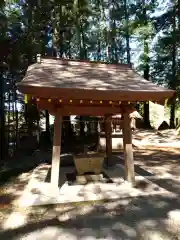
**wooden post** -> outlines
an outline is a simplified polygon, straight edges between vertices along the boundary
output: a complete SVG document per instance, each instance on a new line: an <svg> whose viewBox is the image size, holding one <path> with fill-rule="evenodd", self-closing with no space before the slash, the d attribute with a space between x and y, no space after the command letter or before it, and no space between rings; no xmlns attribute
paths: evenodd
<svg viewBox="0 0 180 240"><path fill-rule="evenodd" d="M111 122L111 117L107 116L105 116L105 129L106 145L106 151L107 165L111 165L111 162L110 162L112 154L112 137Z"/></svg>
<svg viewBox="0 0 180 240"><path fill-rule="evenodd" d="M61 140L62 122L62 115L61 117L58 111L57 111L55 115L54 125L54 129L53 146L52 160L51 175L51 183L55 189L56 188L58 187L59 179L60 161L61 144Z"/></svg>
<svg viewBox="0 0 180 240"><path fill-rule="evenodd" d="M129 113L124 112L126 113L123 113L123 137L124 153L125 171L125 179L129 182L133 184L135 183L135 179L134 164L133 154L132 141L131 123L131 122L130 118Z"/></svg>

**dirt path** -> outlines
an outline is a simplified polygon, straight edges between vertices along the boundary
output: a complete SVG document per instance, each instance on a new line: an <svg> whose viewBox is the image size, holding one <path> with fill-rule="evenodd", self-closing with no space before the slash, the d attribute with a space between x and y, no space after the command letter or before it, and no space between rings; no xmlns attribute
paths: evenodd
<svg viewBox="0 0 180 240"><path fill-rule="evenodd" d="M97 204L86 206L68 208L60 208L41 210L41 212L36 209L36 211L29 213L28 223L22 226L12 229L6 229L0 232L0 239L22 239L26 240L43 239L103 239L154 239L180 239L180 226L179 219L172 219L172 216L178 217L174 209L179 208L180 204L178 200L162 196L156 196L156 197L136 199L129 199L125 202L117 201L115 203Z"/></svg>
<svg viewBox="0 0 180 240"><path fill-rule="evenodd" d="M157 148L158 147L173 148L179 149L180 151L180 136L177 136L176 130L172 129L167 129L169 130L163 130L159 131L153 130L135 130L133 133L133 143L141 148L143 146L153 146Z"/></svg>

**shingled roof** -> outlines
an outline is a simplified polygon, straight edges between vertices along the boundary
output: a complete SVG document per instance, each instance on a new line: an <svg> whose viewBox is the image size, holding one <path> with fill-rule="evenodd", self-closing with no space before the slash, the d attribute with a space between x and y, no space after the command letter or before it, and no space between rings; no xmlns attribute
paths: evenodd
<svg viewBox="0 0 180 240"><path fill-rule="evenodd" d="M42 59L42 63L36 63L30 66L29 67L23 80L18 85L21 92L37 95L42 95L46 97L60 97L64 92L73 94L82 98L81 93L87 99L90 97L86 95L91 94L91 97L99 99L103 97L108 100L113 98L119 100L160 100L172 97L174 93L174 91L158 86L150 81L144 79L126 64L109 64L94 62L88 62L54 59Z"/></svg>

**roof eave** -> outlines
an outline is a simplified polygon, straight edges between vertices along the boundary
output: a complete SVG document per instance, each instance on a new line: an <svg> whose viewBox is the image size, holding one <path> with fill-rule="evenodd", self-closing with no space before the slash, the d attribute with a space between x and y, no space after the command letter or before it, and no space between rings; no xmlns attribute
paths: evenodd
<svg viewBox="0 0 180 240"><path fill-rule="evenodd" d="M140 91L142 90L136 91L129 91L107 90L85 89L58 88L50 87L41 87L29 86L22 82L17 84L18 89L22 92L22 93L31 95L35 97L52 98L59 98L59 97L67 99L71 98L78 99L83 99L102 100L123 101L154 101L158 102L161 101L165 101L165 99L173 98L175 95L175 91L173 90L167 90L169 89L162 91L163 90L157 91Z"/></svg>

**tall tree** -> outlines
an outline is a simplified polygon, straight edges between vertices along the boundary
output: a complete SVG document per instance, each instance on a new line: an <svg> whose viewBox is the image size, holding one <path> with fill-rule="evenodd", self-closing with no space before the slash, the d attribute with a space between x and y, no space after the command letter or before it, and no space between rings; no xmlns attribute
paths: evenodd
<svg viewBox="0 0 180 240"><path fill-rule="evenodd" d="M178 90L179 84L178 78L179 66L178 62L179 56L178 57L179 47L178 33L179 31L177 25L177 19L179 18L177 8L177 2L173 1L168 3L168 7L165 12L161 15L155 18L155 23L156 31L162 34L158 36L155 48L155 56L153 60L153 70L152 74L154 75L154 79L161 84L165 85L174 90ZM176 111L175 98L170 103L169 108L170 106L170 127L173 128L175 127L175 109Z"/></svg>
<svg viewBox="0 0 180 240"><path fill-rule="evenodd" d="M0 160L3 160L5 155L6 144L5 129L5 114L4 97L5 92L4 89L4 78L3 74L5 71L6 63L4 58L5 54L1 54L0 59ZM0 4L0 23L1 21L0 28L0 43L3 48L1 49L6 49L7 45L6 34L6 18L4 13L4 9L5 3L3 0Z"/></svg>
<svg viewBox="0 0 180 240"><path fill-rule="evenodd" d="M130 45L130 36L129 21L129 11L128 4L127 0L124 0L124 8L125 24L125 33L126 45L127 59L127 63L130 64L131 64L131 60Z"/></svg>
<svg viewBox="0 0 180 240"><path fill-rule="evenodd" d="M155 11L156 1L152 1L140 0L142 1L137 0L135 4L131 4L131 14L134 15L134 20L131 21L131 28L143 47L143 49L142 53L139 58L140 62L139 66L138 67L140 71L143 71L143 75L146 80L149 80L150 76L150 41L152 41L155 34L154 33L154 28L152 23L151 14ZM151 128L149 114L149 102L145 102L144 105L144 121L145 125L147 128Z"/></svg>
<svg viewBox="0 0 180 240"><path fill-rule="evenodd" d="M176 81L177 73L176 75L177 70L176 61L176 56L177 48L176 50L177 38L176 20L176 5L174 0L174 3L172 7L173 8L172 13L173 13L172 16L172 49L172 76L170 80L170 84L169 84L171 89L175 90L176 88ZM175 102L173 101L171 105L170 116L170 128L175 128Z"/></svg>

